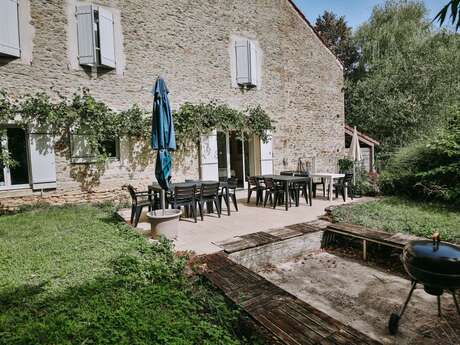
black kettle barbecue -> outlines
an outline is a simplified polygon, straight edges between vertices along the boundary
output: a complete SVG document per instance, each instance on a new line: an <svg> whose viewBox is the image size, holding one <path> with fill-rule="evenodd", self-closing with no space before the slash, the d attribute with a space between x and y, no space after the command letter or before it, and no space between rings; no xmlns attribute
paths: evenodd
<svg viewBox="0 0 460 345"><path fill-rule="evenodd" d="M456 295L457 292L460 288L460 247L440 241L439 234L434 234L433 241L425 240L420 240L412 241L406 245L401 256L402 262L406 271L412 280L411 288L407 298L399 313L392 313L389 320L389 332L393 335L397 333L400 321L417 284L423 284L424 290L429 294L437 296L438 306L438 315L441 316L441 302L440 297L446 290L452 294L457 311L460 317L460 310Z"/></svg>

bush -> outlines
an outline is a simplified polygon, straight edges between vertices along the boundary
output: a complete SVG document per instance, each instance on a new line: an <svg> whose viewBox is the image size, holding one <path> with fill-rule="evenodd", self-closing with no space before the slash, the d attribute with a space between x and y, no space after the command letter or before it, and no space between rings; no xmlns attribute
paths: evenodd
<svg viewBox="0 0 460 345"><path fill-rule="evenodd" d="M354 162L348 158L338 159L339 171L341 173L346 173L353 172L353 168Z"/></svg>
<svg viewBox="0 0 460 345"><path fill-rule="evenodd" d="M381 175L380 184L382 192L386 194L399 194L426 200L436 200L460 206L460 111L457 111L447 125L429 137L415 142L397 152L389 161L385 171Z"/></svg>
<svg viewBox="0 0 460 345"><path fill-rule="evenodd" d="M373 172L365 173L367 172L362 172L359 179L355 182L354 186L354 190L355 194L363 196L376 196L380 194L379 184L378 183L379 179L379 175Z"/></svg>

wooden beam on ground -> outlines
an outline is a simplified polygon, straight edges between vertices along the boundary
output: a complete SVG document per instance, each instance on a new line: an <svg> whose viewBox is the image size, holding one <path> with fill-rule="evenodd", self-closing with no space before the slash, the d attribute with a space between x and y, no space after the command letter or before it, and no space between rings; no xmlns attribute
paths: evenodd
<svg viewBox="0 0 460 345"><path fill-rule="evenodd" d="M201 263L206 265L202 274L218 288L231 300L240 307L261 327L281 344L298 345L309 344L338 345L343 344L376 345L381 343L350 327L345 325L268 281L264 278L250 270L230 260L224 251L201 258Z"/></svg>

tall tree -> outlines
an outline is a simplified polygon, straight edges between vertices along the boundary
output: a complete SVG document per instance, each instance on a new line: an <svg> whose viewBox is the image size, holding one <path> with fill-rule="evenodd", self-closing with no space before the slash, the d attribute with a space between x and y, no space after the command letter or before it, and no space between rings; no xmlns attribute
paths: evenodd
<svg viewBox="0 0 460 345"><path fill-rule="evenodd" d="M359 67L360 75L346 80L346 94L347 122L359 127L383 143L382 147L383 153L389 154L406 145L420 136L443 124L452 114L460 110L460 83L458 83L458 67L460 63L460 39L459 35L443 31L435 32L426 16L427 10L420 1L392 0L375 8L370 19L356 31L355 40L360 52Z"/></svg>
<svg viewBox="0 0 460 345"><path fill-rule="evenodd" d="M457 31L460 27L460 0L451 0L443 7L437 15L434 20L438 20L438 21L442 26L445 21L450 8L450 13L451 23L453 26L454 24Z"/></svg>
<svg viewBox="0 0 460 345"><path fill-rule="evenodd" d="M344 68L345 74L350 74L358 57L358 53L355 47L352 43L352 29L348 26L344 16L339 17L332 12L326 11L316 19L315 29L319 34L328 47L329 47L343 64Z"/></svg>

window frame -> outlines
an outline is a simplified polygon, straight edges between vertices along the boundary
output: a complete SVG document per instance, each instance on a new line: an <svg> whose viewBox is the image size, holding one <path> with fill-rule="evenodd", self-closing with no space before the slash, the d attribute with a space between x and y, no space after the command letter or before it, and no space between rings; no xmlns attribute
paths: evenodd
<svg viewBox="0 0 460 345"><path fill-rule="evenodd" d="M257 89L261 87L262 61L262 53L256 40L245 37L235 36L232 40L232 58L233 79L232 83L235 88Z"/></svg>
<svg viewBox="0 0 460 345"><path fill-rule="evenodd" d="M120 161L120 141L118 138L114 138L114 139L104 141L106 142L111 141L113 140L114 142L115 152L115 156L108 156L109 161ZM102 145L103 145L103 142L99 144Z"/></svg>
<svg viewBox="0 0 460 345"><path fill-rule="evenodd" d="M88 4L86 5L79 5L75 7L76 26L77 38L77 50L78 64L81 66L86 66L110 70L116 69L118 65L115 23L114 19L115 15L112 9L92 4ZM81 34L79 27L79 21L78 16L86 13L78 11L87 7L90 7L91 22L92 28L90 28L91 32L91 37L85 37L91 40L91 44L92 56L83 56L86 58L92 58L92 62L81 62L80 44L85 40L84 36L80 36ZM101 37L101 11L110 13L112 22L111 35L113 50L113 65L102 62L110 59L106 58L103 59L102 48L104 38ZM82 27L82 32L86 32L83 29Z"/></svg>
<svg viewBox="0 0 460 345"><path fill-rule="evenodd" d="M97 162L97 155L95 154L82 156L78 156L74 155L75 153L75 137L81 137L84 143L85 134L78 134L70 133L70 164L92 164ZM109 162L118 162L121 160L120 155L120 138L113 138L115 144L116 156L109 156L108 159Z"/></svg>

